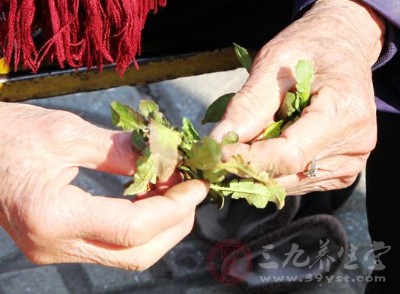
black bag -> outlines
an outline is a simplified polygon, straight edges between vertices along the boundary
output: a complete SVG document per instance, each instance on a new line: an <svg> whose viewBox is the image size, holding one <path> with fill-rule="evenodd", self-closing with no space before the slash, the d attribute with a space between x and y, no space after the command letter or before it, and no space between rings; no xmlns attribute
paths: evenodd
<svg viewBox="0 0 400 294"><path fill-rule="evenodd" d="M199 238L211 244L216 251L214 257L210 254L208 262L209 269L219 282L227 284L232 283L238 284L246 289L246 292L259 291L273 293L289 291L314 284L311 281L333 274L342 263L348 249L347 233L341 222L333 214L351 195L361 176L348 188L326 192L316 192L301 196L287 196L285 205L280 211L272 202L264 209L259 209L249 205L245 200L226 200L224 206L220 211L213 203L204 203L197 209L194 233Z"/></svg>

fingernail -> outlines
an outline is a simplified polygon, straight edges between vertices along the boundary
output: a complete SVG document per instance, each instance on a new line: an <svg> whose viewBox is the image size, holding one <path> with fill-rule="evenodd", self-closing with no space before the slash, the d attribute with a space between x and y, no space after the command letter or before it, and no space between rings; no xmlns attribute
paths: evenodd
<svg viewBox="0 0 400 294"><path fill-rule="evenodd" d="M233 124L228 121L221 121L212 131L210 134L210 136L214 139L219 142L222 142L223 136L228 133L232 131L233 131Z"/></svg>

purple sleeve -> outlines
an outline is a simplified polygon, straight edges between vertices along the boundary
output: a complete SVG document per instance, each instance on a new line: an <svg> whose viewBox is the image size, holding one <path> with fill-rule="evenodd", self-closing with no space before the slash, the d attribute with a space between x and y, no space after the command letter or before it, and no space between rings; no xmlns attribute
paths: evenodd
<svg viewBox="0 0 400 294"><path fill-rule="evenodd" d="M380 67L385 64L393 58L400 49L400 35L399 31L400 27L400 0L361 0L365 3L374 9L379 13L386 19L387 23L387 34L384 49L380 57L373 67L375 69ZM315 2L315 0L295 0L294 13L296 15L302 12L306 9L308 9L311 4Z"/></svg>
<svg viewBox="0 0 400 294"><path fill-rule="evenodd" d="M389 22L396 27L400 29L400 0L360 0L367 4L381 14ZM315 1L316 0L295 0L295 12L299 12Z"/></svg>
<svg viewBox="0 0 400 294"><path fill-rule="evenodd" d="M378 12L390 23L395 26L395 27L400 28L400 0L362 0L363 2L367 4Z"/></svg>
<svg viewBox="0 0 400 294"><path fill-rule="evenodd" d="M400 114L400 73L399 75L400 64L400 0L361 0L371 7L386 19L386 34L384 47L379 58L372 67L377 108L379 111ZM295 0L294 11L294 18L298 17L308 9L315 0Z"/></svg>

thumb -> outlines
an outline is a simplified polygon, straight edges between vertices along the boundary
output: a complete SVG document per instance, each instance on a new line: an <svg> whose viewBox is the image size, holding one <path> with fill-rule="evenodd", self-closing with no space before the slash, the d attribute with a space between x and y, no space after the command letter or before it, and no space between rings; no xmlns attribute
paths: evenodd
<svg viewBox="0 0 400 294"><path fill-rule="evenodd" d="M211 136L218 141L221 141L224 135L232 131L236 132L239 136L239 142L247 142L258 136L273 119L274 115L282 101L284 93L291 87L288 83L280 83L278 70L273 70L260 66L255 65L248 79L240 91L232 98L227 107L224 115L222 119L211 132Z"/></svg>
<svg viewBox="0 0 400 294"><path fill-rule="evenodd" d="M132 147L131 138L131 134L126 132L118 131L102 128L82 119L79 118L71 121L73 126L69 131L65 131L66 135L64 141L64 147L67 151L68 161L71 165L116 174L129 175L134 173L136 159L140 156L140 152Z"/></svg>
<svg viewBox="0 0 400 294"><path fill-rule="evenodd" d="M171 188L162 196L154 196L141 200L132 202L127 199L117 199L109 197L93 196L89 195L78 188L73 186L66 187L64 191L70 198L75 196L75 202L69 200L72 206L76 207L75 213L79 221L74 228L75 232L80 232L83 238L89 240L94 240L118 246L131 247L145 243L167 229L175 226L184 221L193 214L197 205L204 200L207 195L209 187L206 183L199 180L190 180L179 184ZM77 226L81 230L76 230Z"/></svg>

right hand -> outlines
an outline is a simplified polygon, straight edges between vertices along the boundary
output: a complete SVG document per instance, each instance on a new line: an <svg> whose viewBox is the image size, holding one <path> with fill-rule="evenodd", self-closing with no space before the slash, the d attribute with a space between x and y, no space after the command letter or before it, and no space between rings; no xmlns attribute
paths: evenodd
<svg viewBox="0 0 400 294"><path fill-rule="evenodd" d="M261 49L253 63L248 80L242 88L231 100L223 118L212 132L212 136L219 141L227 132L234 131L239 135L240 144L227 145L224 149L225 160L236 154L240 154L249 162L265 170L275 165L276 179L285 189L288 195L300 195L316 191L332 190L346 187L352 184L365 167L369 155L376 143L376 107L372 80L371 67L377 59L382 48L384 32L384 23L372 10L368 10L360 1L334 0L317 1L302 18L287 27ZM287 91L291 90L295 87L294 68L300 59L310 60L314 67L316 77L311 90L312 97L310 105L304 109L299 119L285 130L278 139L258 140L259 136L273 120ZM315 157L318 170L318 177L307 177L305 174L310 167L310 163Z"/></svg>
<svg viewBox="0 0 400 294"><path fill-rule="evenodd" d="M130 134L99 128L68 112L43 109L35 106L0 102L0 180L0 225L5 229L21 250L33 262L39 264L64 263L71 262L93 263L133 270L144 270L156 262L191 231L196 207L208 194L208 185L195 179L172 186L164 187L163 193L143 200L131 202L127 199L119 199L101 196L95 197L75 186L71 185L71 181L77 176L80 166L113 174L130 175L134 173L135 160L140 155L131 148Z"/></svg>

